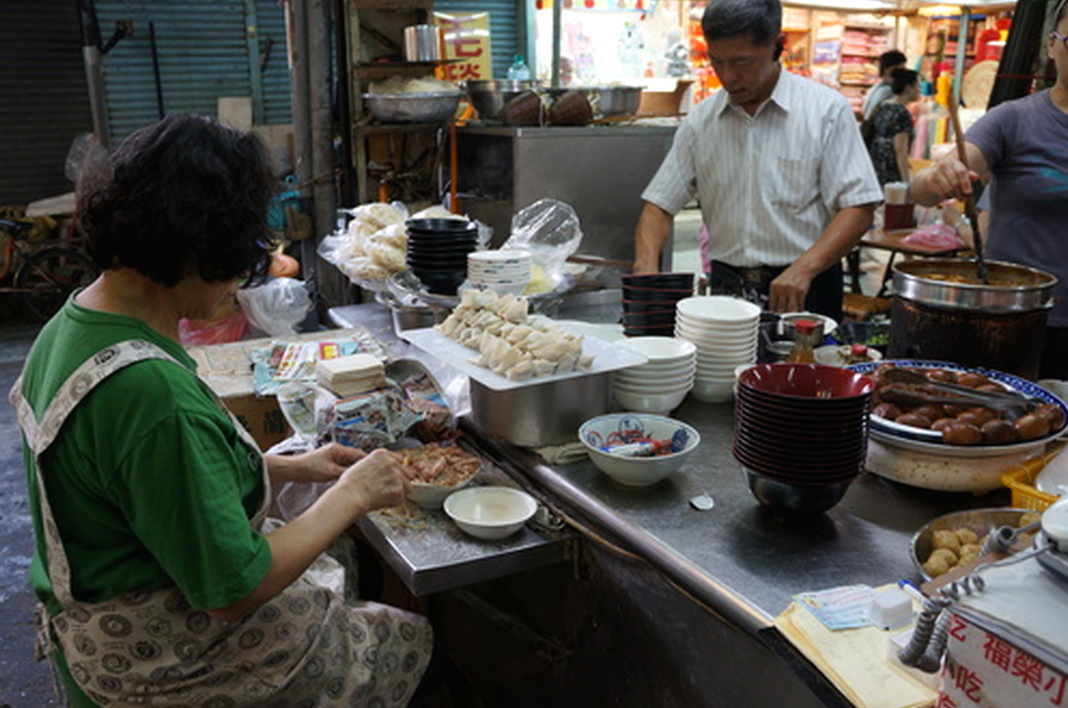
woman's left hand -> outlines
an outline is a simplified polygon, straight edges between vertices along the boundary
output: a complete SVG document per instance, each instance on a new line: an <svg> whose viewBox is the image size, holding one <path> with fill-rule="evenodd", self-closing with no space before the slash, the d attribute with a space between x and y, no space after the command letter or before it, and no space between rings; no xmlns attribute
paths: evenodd
<svg viewBox="0 0 1068 708"><path fill-rule="evenodd" d="M349 467L367 455L362 450L334 443L330 443L324 446L308 452L290 456L269 456L269 464L274 482L327 482L335 480Z"/></svg>

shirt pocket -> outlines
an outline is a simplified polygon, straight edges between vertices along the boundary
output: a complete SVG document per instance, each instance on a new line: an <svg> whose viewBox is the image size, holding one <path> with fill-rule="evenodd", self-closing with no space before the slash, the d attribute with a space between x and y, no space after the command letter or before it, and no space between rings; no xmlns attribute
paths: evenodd
<svg viewBox="0 0 1068 708"><path fill-rule="evenodd" d="M814 156L805 156L801 157L778 155L775 159L775 173L769 182L770 202L774 205L796 211L802 209L817 199L819 194L818 158Z"/></svg>

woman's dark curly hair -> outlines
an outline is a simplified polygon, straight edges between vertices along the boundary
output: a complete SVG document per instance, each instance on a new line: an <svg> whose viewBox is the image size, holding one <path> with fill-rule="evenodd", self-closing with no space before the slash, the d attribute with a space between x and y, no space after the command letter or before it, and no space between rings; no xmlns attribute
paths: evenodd
<svg viewBox="0 0 1068 708"><path fill-rule="evenodd" d="M250 275L256 281L266 274L271 246L265 218L275 184L267 151L256 135L232 129L202 115L171 116L134 132L117 147L99 170L82 175L79 186L78 209L80 227L89 238L91 256L100 269L132 268L157 283L170 287L194 273L207 282L220 282Z"/></svg>

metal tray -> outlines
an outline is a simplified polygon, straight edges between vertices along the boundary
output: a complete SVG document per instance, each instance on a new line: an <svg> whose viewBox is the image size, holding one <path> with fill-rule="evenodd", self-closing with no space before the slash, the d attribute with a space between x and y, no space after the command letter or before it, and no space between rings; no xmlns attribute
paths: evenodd
<svg viewBox="0 0 1068 708"><path fill-rule="evenodd" d="M462 345L431 328L407 330L402 333L403 338L436 357L492 390L502 391L608 372L647 363L648 359L645 355L572 329L564 323L561 328L571 334L584 335L583 352L594 357L593 365L590 370L535 378L524 381L512 381L470 361L478 357L478 352Z"/></svg>

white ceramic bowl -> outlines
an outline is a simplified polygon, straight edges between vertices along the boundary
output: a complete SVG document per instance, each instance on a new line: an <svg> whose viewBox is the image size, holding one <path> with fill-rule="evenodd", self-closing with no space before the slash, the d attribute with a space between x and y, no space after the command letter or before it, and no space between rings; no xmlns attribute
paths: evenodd
<svg viewBox="0 0 1068 708"><path fill-rule="evenodd" d="M425 509L440 509L445 499L451 494L466 487L474 476L474 475L456 485L450 486L421 482L412 482L406 499Z"/></svg>
<svg viewBox="0 0 1068 708"><path fill-rule="evenodd" d="M484 486L463 489L448 496L444 501L443 510L463 531L474 537L486 540L499 540L516 533L536 512L537 504L531 496L523 491L507 487Z"/></svg>
<svg viewBox="0 0 1068 708"><path fill-rule="evenodd" d="M703 380L699 378L694 382L694 387L691 392L694 397L701 401L706 402L721 403L730 400L733 395L734 383L734 379L721 379Z"/></svg>
<svg viewBox="0 0 1068 708"><path fill-rule="evenodd" d="M697 352L694 344L688 341L672 337L654 336L631 337L620 345L646 355L650 364L674 362L691 358Z"/></svg>
<svg viewBox="0 0 1068 708"><path fill-rule="evenodd" d="M658 415L629 412L599 416L586 421L579 429L579 438L588 450L591 460L603 472L620 483L632 486L647 486L663 480L678 470L701 441L697 430L683 422ZM639 430L644 437L653 440L673 440L680 450L666 455L650 457L629 457L612 454L603 450L613 440L613 436L623 430Z"/></svg>
<svg viewBox="0 0 1068 708"><path fill-rule="evenodd" d="M675 333L677 337L692 342L699 347L704 344L738 345L756 343L759 338L759 332L755 330L743 332L729 333L716 332L685 323L676 323Z"/></svg>
<svg viewBox="0 0 1068 708"><path fill-rule="evenodd" d="M694 377L696 368L691 366L688 370L672 374L660 375L628 376L617 373L613 377L613 385L618 385L635 388L655 389L665 387L675 386L690 381Z"/></svg>
<svg viewBox="0 0 1068 708"><path fill-rule="evenodd" d="M689 360L673 363L669 365L655 365L647 364L621 369L613 373L615 379L642 380L650 378L679 377L693 374L696 364L696 359L692 356Z"/></svg>
<svg viewBox="0 0 1068 708"><path fill-rule="evenodd" d="M761 310L759 306L741 299L727 296L712 295L691 297L678 301L677 306L678 312L687 317L715 322L730 323L738 323L755 321L759 320Z"/></svg>
<svg viewBox="0 0 1068 708"><path fill-rule="evenodd" d="M650 393L638 393L630 392L624 389L613 388L613 395L619 406L629 411L663 415L667 415L681 404L692 387L692 383L684 388L672 392Z"/></svg>
<svg viewBox="0 0 1068 708"><path fill-rule="evenodd" d="M692 386L695 379L693 376L687 378L661 385L649 385L622 383L613 382L612 390L618 390L633 394L666 394L689 390Z"/></svg>

